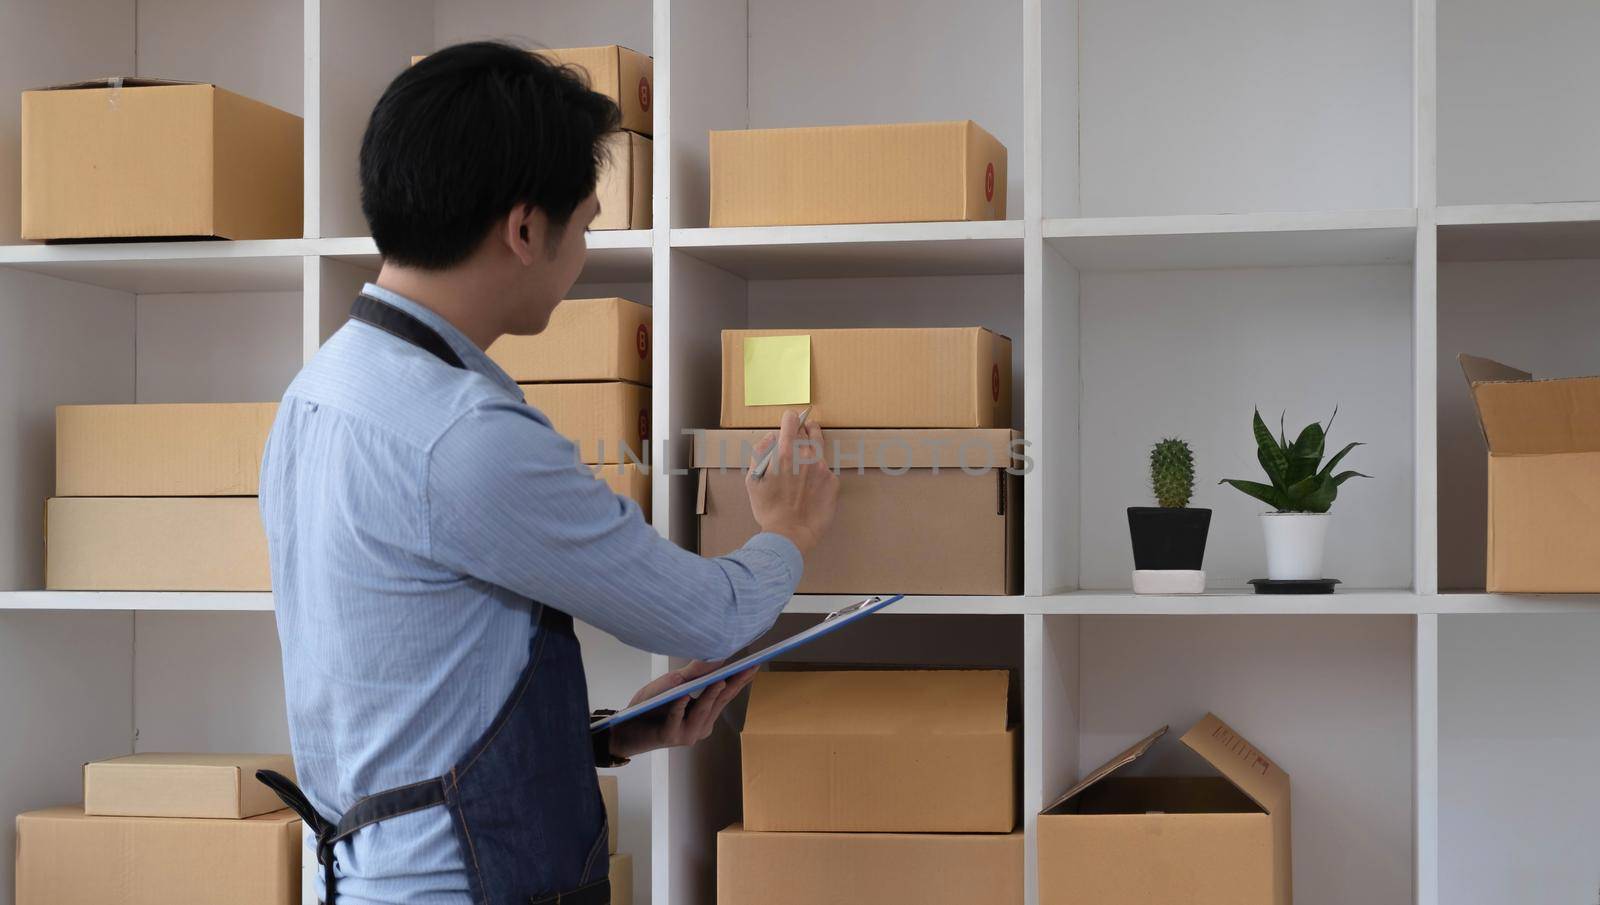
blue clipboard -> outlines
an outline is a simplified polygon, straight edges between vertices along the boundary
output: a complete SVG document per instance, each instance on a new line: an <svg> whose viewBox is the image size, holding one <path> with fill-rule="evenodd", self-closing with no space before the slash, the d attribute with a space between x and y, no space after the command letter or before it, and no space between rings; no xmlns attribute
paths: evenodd
<svg viewBox="0 0 1600 905"><path fill-rule="evenodd" d="M725 665L612 715L600 718L591 723L591 732L598 732L648 713L687 696L692 696L727 678L755 667L866 617L903 598L898 595L874 596L857 602L828 614L821 622L780 642Z"/></svg>

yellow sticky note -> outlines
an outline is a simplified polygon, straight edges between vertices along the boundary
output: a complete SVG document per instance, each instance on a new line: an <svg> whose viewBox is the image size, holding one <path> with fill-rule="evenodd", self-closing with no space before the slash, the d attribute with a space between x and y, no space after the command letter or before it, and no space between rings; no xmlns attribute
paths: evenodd
<svg viewBox="0 0 1600 905"><path fill-rule="evenodd" d="M810 335L792 335L788 336L746 337L744 341L744 404L752 406L801 404L810 402Z"/></svg>

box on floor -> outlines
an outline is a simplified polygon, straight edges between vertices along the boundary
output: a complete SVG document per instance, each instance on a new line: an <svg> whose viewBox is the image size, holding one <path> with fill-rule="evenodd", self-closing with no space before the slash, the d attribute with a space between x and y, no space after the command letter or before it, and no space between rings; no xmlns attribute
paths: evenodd
<svg viewBox="0 0 1600 905"><path fill-rule="evenodd" d="M648 457L651 411L651 392L649 387L622 381L599 382L522 384L525 402L541 411L551 422L553 428L578 446L580 461L586 464L614 464L643 461Z"/></svg>
<svg viewBox="0 0 1600 905"><path fill-rule="evenodd" d="M1145 754L1167 730L1161 729L1094 771L1039 815L1037 823L1039 905L1142 905L1153 902L1183 902L1189 905L1290 905L1292 900L1290 778L1281 768L1213 714L1208 714L1180 739L1222 775L1166 778L1128 777L1113 775Z"/></svg>
<svg viewBox="0 0 1600 905"><path fill-rule="evenodd" d="M57 497L46 502L46 588L50 590L160 591L270 591L267 544L255 497L153 497L149 498Z"/></svg>
<svg viewBox="0 0 1600 905"><path fill-rule="evenodd" d="M490 358L518 383L624 380L645 385L652 383L652 308L621 298L566 299L556 307L544 332L530 336L503 336L486 350Z"/></svg>
<svg viewBox="0 0 1600 905"><path fill-rule="evenodd" d="M808 555L800 593L1014 594L1020 592L1021 477L1007 472L1017 434L1008 430L858 430L826 428L822 460L839 468L839 507L828 534ZM695 436L693 465L698 471L697 515L700 553L711 557L730 553L759 532L743 480L754 446L766 431L706 431Z"/></svg>
<svg viewBox="0 0 1600 905"><path fill-rule="evenodd" d="M1461 354L1460 361L1471 389L1488 450L1488 489L1485 590L1492 592L1558 593L1600 592L1600 559L1595 542L1600 535L1600 377L1534 380L1531 374L1484 358Z"/></svg>
<svg viewBox="0 0 1600 905"><path fill-rule="evenodd" d="M23 92L21 103L21 233L23 239L46 240L99 238L208 237L252 239L301 237L303 230L302 205L303 129L302 118L213 85L137 78L118 78L81 82Z"/></svg>
<svg viewBox="0 0 1600 905"><path fill-rule="evenodd" d="M922 834L754 832L735 824L717 834L717 905L814 905L819 902L885 905L1022 905L1024 877L1024 839L1021 831L1008 834Z"/></svg>
<svg viewBox="0 0 1600 905"><path fill-rule="evenodd" d="M1005 670L875 670L763 671L755 680L741 737L744 829L752 831L1009 833L1016 825L1018 732L1008 715L1010 674Z"/></svg>
<svg viewBox="0 0 1600 905"><path fill-rule="evenodd" d="M723 330L722 335L722 428L776 427L786 409L806 407L823 427L987 428L1011 426L1011 344L1009 339L979 327L956 328Z"/></svg>
<svg viewBox="0 0 1600 905"><path fill-rule="evenodd" d="M301 821L289 809L238 820L87 816L79 805L22 813L16 819L16 905L105 905L109 903L195 902L235 905L292 905L301 899Z"/></svg>
<svg viewBox="0 0 1600 905"><path fill-rule="evenodd" d="M236 496L257 494L262 452L276 415L277 403L248 403L240 404L154 404L64 405L56 408L56 495L64 497L158 496Z"/></svg>
<svg viewBox="0 0 1600 905"><path fill-rule="evenodd" d="M140 753L86 764L84 768L84 814L91 816L214 818L242 819L279 810L284 806L276 794L255 778L256 770L272 770L293 779L295 774L291 755L277 754Z"/></svg>
<svg viewBox="0 0 1600 905"><path fill-rule="evenodd" d="M710 132L710 223L711 227L937 221L1002 220L1006 218L1007 156L1005 146L971 121L719 131Z"/></svg>

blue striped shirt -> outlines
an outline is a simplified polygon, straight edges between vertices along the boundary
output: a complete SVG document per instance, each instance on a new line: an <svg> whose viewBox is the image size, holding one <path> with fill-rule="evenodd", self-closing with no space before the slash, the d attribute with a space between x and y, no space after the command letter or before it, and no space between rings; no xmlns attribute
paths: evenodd
<svg viewBox="0 0 1600 905"><path fill-rule="evenodd" d="M412 314L440 333L466 365L465 371L369 324L351 321L335 333L287 389L265 450L260 487L283 660L292 749L300 783L323 816L337 817L361 796L445 773L486 729L525 666L534 601L542 601L646 651L710 660L731 654L771 626L801 577L802 559L791 541L763 533L731 556L705 559L673 545L645 523L637 507L577 464L576 447L524 400L516 384L464 335L423 305L369 284L365 291ZM445 810L437 807L370 826L337 848L341 903L467 903L468 878Z"/></svg>

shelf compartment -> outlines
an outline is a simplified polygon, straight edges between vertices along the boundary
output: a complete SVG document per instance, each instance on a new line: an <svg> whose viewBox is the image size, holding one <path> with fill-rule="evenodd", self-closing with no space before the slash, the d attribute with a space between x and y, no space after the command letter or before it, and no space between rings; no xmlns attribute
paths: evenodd
<svg viewBox="0 0 1600 905"><path fill-rule="evenodd" d="M1600 202L1574 202L1569 203L1498 204L1445 206L1437 209L1439 260L1451 262L1509 260L1600 259Z"/></svg>
<svg viewBox="0 0 1600 905"><path fill-rule="evenodd" d="M301 239L270 240L106 243L0 246L0 265L56 278L140 294L218 292L291 291L301 289L304 256L318 254L316 241Z"/></svg>
<svg viewBox="0 0 1600 905"><path fill-rule="evenodd" d="M1020 274L1023 255L1023 223L1019 220L998 221L672 229L670 241L674 248L731 273L749 279Z"/></svg>
<svg viewBox="0 0 1600 905"><path fill-rule="evenodd" d="M1045 241L1074 267L1085 271L1205 269L1408 263L1414 259L1416 213L1412 208L1374 211L1051 219L1044 222Z"/></svg>

